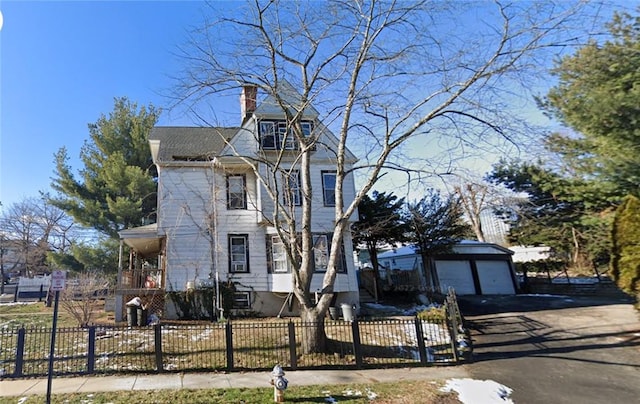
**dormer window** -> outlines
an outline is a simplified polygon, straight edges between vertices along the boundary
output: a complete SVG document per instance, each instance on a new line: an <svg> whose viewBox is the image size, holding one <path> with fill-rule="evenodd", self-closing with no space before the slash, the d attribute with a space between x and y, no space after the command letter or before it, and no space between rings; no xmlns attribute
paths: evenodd
<svg viewBox="0 0 640 404"><path fill-rule="evenodd" d="M293 132L292 128L288 125L286 121L260 121L258 126L259 130L260 145L262 150L298 150L298 145ZM309 121L301 122L302 134L306 137L310 136L313 128L313 123Z"/></svg>

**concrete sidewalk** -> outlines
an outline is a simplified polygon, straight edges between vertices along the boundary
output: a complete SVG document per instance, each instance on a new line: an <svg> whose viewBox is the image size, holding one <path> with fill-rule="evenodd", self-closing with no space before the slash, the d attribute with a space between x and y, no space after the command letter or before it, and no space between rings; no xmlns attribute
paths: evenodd
<svg viewBox="0 0 640 404"><path fill-rule="evenodd" d="M116 376L86 376L54 378L52 382L52 394L75 393L88 393L118 391L182 389L241 388L270 387L269 381L271 377L270 372L257 372L253 373L174 373ZM465 366L452 366L448 367L423 367L359 370L322 370L284 371L290 386L305 385L365 384L409 380L445 380L451 378L464 378L469 376ZM46 395L47 378L34 379L4 380L0 381L0 397L38 395Z"/></svg>

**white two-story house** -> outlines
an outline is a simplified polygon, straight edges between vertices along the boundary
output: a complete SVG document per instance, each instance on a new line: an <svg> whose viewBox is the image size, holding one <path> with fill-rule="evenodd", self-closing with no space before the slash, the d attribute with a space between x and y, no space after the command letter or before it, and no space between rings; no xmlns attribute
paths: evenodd
<svg viewBox="0 0 640 404"><path fill-rule="evenodd" d="M219 286L233 284L233 308L235 312L249 311L264 315L293 314L297 313L297 304L292 296L292 275L289 261L272 221L276 198L286 198L287 205L299 210L302 200L298 164L297 146L291 136L286 136L287 127L282 110L268 94L260 98L255 86L243 86L240 105L242 117L240 127L155 127L149 137L153 160L158 169L158 223L120 232L123 247L128 245L130 256L128 268L120 268L116 298L116 319L121 321L126 302L134 296L140 296L151 306L150 310L163 310L164 317L178 317L176 305L164 298L165 292L196 292L201 289L217 290ZM346 231L340 246L331 245L335 216L336 138L318 119L318 113L311 107L307 107L302 120L302 132L319 136L311 158L313 258L314 272L311 291L320 291L330 249L339 248L341 253L334 288L337 303L357 304L359 300L357 280L354 267L351 234ZM355 197L354 177L348 176L343 192L346 205ZM287 179L269 171L273 159L279 159L279 166L288 173ZM275 195L265 182L278 183L285 192ZM347 151L348 165L355 162L354 156Z"/></svg>

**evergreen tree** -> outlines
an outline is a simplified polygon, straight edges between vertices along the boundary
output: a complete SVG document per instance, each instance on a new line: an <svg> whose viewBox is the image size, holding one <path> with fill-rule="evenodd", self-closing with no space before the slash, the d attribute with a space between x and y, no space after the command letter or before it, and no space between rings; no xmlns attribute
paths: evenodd
<svg viewBox="0 0 640 404"><path fill-rule="evenodd" d="M604 264L608 261L610 216L611 208L604 205L604 200L596 196L590 198L587 191L592 185L582 180L559 174L545 167L542 162L528 163L517 161L506 162L502 161L495 165L488 177L491 181L501 184L518 195L517 202L507 212L500 212L510 223L509 242L520 245L545 245L551 247L556 254L556 258L562 259L575 268L587 267L591 269L592 264Z"/></svg>
<svg viewBox="0 0 640 404"><path fill-rule="evenodd" d="M366 194L358 206L359 221L352 226L354 242L355 246L364 245L369 255L374 271L376 282L379 280L379 266L377 256L379 246L385 244L393 244L404 241L407 227L403 220L401 214L405 199L403 198L399 199L392 193L387 194L374 191L372 199ZM376 286L378 296L382 292L378 282Z"/></svg>
<svg viewBox="0 0 640 404"><path fill-rule="evenodd" d="M81 224L90 227L111 238L118 238L118 230L141 225L145 219L155 218L156 210L157 172L151 158L148 135L158 118L159 112L152 106L140 108L126 98L116 98L113 111L107 116L102 115L96 123L89 125L90 138L81 149L80 157L84 166L79 172L79 179L75 176L68 164L68 156L66 148L61 148L55 156L56 170L51 187L59 193L50 199L50 203L66 212Z"/></svg>
<svg viewBox="0 0 640 404"><path fill-rule="evenodd" d="M417 202L408 204L404 214L409 230L409 241L417 246L416 252L421 254L427 286L433 286L431 272L433 267L431 263L431 256L448 252L455 243L464 238L473 234L471 227L463 218L464 212L459 199L455 194L443 199L438 191L429 190L426 196Z"/></svg>
<svg viewBox="0 0 640 404"><path fill-rule="evenodd" d="M605 43L590 42L575 53L561 59L553 71L560 83L550 90L542 105L545 109L566 125L579 133L566 135L555 134L548 139L549 148L561 155L565 163L569 164L579 174L598 184L598 193L604 196L615 195L618 199L628 194L639 195L640 171L640 161L637 157L640 146L640 50L640 17L633 17L627 14L616 14L608 26L610 37Z"/></svg>
<svg viewBox="0 0 640 404"><path fill-rule="evenodd" d="M611 272L614 279L620 288L629 293L640 293L640 199L633 196L628 196L617 210L614 222L612 234L612 249Z"/></svg>

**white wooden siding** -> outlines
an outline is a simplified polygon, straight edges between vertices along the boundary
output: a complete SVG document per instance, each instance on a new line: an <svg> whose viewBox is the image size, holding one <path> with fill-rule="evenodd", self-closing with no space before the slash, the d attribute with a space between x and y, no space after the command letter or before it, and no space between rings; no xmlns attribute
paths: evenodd
<svg viewBox="0 0 640 404"><path fill-rule="evenodd" d="M212 269L210 226L208 218L213 208L211 201L211 191L214 187L214 177L211 167L174 167L160 170L159 203L159 232L167 236L166 254L167 270L167 289L172 290L185 290L187 282L208 277Z"/></svg>
<svg viewBox="0 0 640 404"><path fill-rule="evenodd" d="M323 194L322 171L335 171L335 164L319 164L313 163L310 175L311 179L311 186L313 191L312 204L312 221L311 226L313 232L332 232L335 220L335 206L325 206L324 201ZM262 184L258 194L260 197L259 207L261 205L263 214L267 219L271 219L274 211L274 202L265 188ZM347 206L355 197L355 187L353 175L349 174L345 179L343 189L344 201ZM263 165L259 170L265 178L269 178L267 174L267 168ZM300 223L301 215L301 209L296 207L297 219ZM351 221L357 221L357 209L350 218ZM280 178L275 179L280 182ZM284 197L280 194L279 198Z"/></svg>

